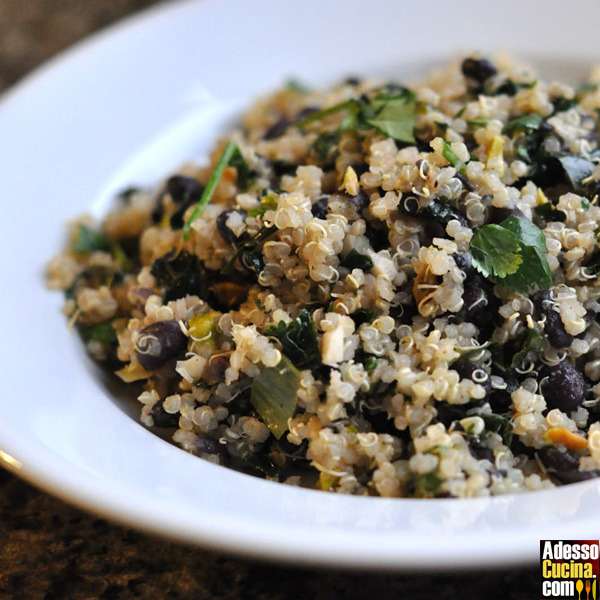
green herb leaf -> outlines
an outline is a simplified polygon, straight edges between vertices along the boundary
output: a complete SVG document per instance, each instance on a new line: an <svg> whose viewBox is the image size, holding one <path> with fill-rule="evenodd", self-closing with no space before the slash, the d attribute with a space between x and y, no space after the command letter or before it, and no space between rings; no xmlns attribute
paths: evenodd
<svg viewBox="0 0 600 600"><path fill-rule="evenodd" d="M219 182L225 170L236 153L239 153L239 149L236 143L231 140L227 144L212 173L201 197L195 208L183 227L183 238L188 241L191 229L191 225L196 219L200 217L206 206L210 201Z"/></svg>
<svg viewBox="0 0 600 600"><path fill-rule="evenodd" d="M544 233L530 221L516 216L511 216L501 223L500 226L514 233L522 247L522 262L517 272L508 275L501 284L513 290L524 292L536 286L540 289L547 289L553 285L552 275L545 254L547 253L546 240Z"/></svg>
<svg viewBox="0 0 600 600"><path fill-rule="evenodd" d="M351 109L356 110L360 107L359 100L351 99L312 113L303 119L295 123L295 127L303 128L312 122L320 120L327 116L334 114L341 111Z"/></svg>
<svg viewBox="0 0 600 600"><path fill-rule="evenodd" d="M422 498L432 498L439 495L442 481L436 471L432 471L425 474L412 474L411 487L413 487L415 497Z"/></svg>
<svg viewBox="0 0 600 600"><path fill-rule="evenodd" d="M450 164L451 166L455 167L458 172L464 172L465 168L465 163L461 161L451 148L450 144L444 140L443 143L442 154Z"/></svg>
<svg viewBox="0 0 600 600"><path fill-rule="evenodd" d="M356 249L351 249L349 253L341 261L340 265L347 268L352 269L358 268L364 271L369 271L374 265L373 261L369 255L359 253Z"/></svg>
<svg viewBox="0 0 600 600"><path fill-rule="evenodd" d="M89 254L95 251L108 251L110 248L110 240L103 234L90 228L83 224L79 224L78 227L76 240L72 248L73 252L83 254Z"/></svg>
<svg viewBox="0 0 600 600"><path fill-rule="evenodd" d="M111 253L113 257L120 265L125 272L131 270L131 264L122 248L119 244L102 233L94 230L80 223L77 230L77 237L72 249L74 253L89 254L96 251L106 251Z"/></svg>
<svg viewBox="0 0 600 600"><path fill-rule="evenodd" d="M80 332L83 338L86 342L91 340L99 342L104 345L108 346L117 341L117 335L111 321L106 321L101 323L87 327L81 328Z"/></svg>
<svg viewBox="0 0 600 600"><path fill-rule="evenodd" d="M261 418L278 440L288 429L288 419L294 415L297 403L297 394L300 383L300 371L283 355L280 363L274 367L263 367L261 371L253 380L251 391L251 402Z"/></svg>
<svg viewBox="0 0 600 600"><path fill-rule="evenodd" d="M540 217L546 221L555 221L564 222L566 219L566 214L562 211L556 208L552 202L547 202L540 205L536 206L533 210L536 215Z"/></svg>
<svg viewBox="0 0 600 600"><path fill-rule="evenodd" d="M484 413L476 409L472 409L466 412L470 416L478 416L482 418L485 424L486 430L498 433L502 436L504 444L509 447L512 441L514 430L514 424L506 417L492 413Z"/></svg>
<svg viewBox="0 0 600 600"><path fill-rule="evenodd" d="M487 278L493 277L503 279L508 275L516 272L523 260L520 252L521 248L517 236L512 232L497 224L490 224L479 228L474 234L471 240L471 251L475 268Z"/></svg>
<svg viewBox="0 0 600 600"><path fill-rule="evenodd" d="M431 219L445 226L452 220L460 220L460 215L454 207L451 202L443 198L439 198L432 201L428 205L421 208L418 214L419 217Z"/></svg>
<svg viewBox="0 0 600 600"><path fill-rule="evenodd" d="M534 131L538 130L544 119L542 115L535 113L529 113L513 119L506 123L502 132L508 135L512 135L516 132L525 130Z"/></svg>
<svg viewBox="0 0 600 600"><path fill-rule="evenodd" d="M289 90L297 93L303 95L310 93L310 89L307 85L300 81L294 78L289 78L285 83L285 87Z"/></svg>
<svg viewBox="0 0 600 600"><path fill-rule="evenodd" d="M377 366L379 361L378 361L377 357L376 357L372 355L367 355L364 361L364 364L366 371L370 371L375 369Z"/></svg>
<svg viewBox="0 0 600 600"><path fill-rule="evenodd" d="M262 199L258 207L254 208L248 210L248 215L252 217L258 216L262 217L269 210L276 210L278 206L276 197L272 193L262 198Z"/></svg>
<svg viewBox="0 0 600 600"><path fill-rule="evenodd" d="M566 155L568 156L557 157L562 167L569 182L575 191L582 191L584 188L582 181L591 175L595 165L590 161L582 157L574 155Z"/></svg>
<svg viewBox="0 0 600 600"><path fill-rule="evenodd" d="M545 237L542 231L527 219L511 216L499 225L493 224L483 226L476 231L471 241L471 248L474 266L486 277L515 291L525 292L532 288L546 289L552 286L552 275L545 256L547 251Z"/></svg>
<svg viewBox="0 0 600 600"><path fill-rule="evenodd" d="M271 236L276 231L276 227L263 226L254 236L238 247L232 257L221 271L221 274L227 274L231 272L238 258L241 257L243 263L246 267L256 271L256 267L260 268L260 262L262 260L256 250L257 246Z"/></svg>
<svg viewBox="0 0 600 600"><path fill-rule="evenodd" d="M502 84L491 93L492 96L503 94L510 96L514 96L519 90L524 89L530 89L536 86L537 81L529 82L515 82L510 79L506 79Z"/></svg>
<svg viewBox="0 0 600 600"><path fill-rule="evenodd" d="M289 358L295 366L301 369L313 368L317 366L321 363L317 334L309 312L305 309L300 312L295 320L286 325L282 320L276 325L271 325L265 329L265 335L269 336L273 336L280 340L283 354Z"/></svg>
<svg viewBox="0 0 600 600"><path fill-rule="evenodd" d="M370 106L375 113L364 118L365 123L375 128L385 135L401 142L413 144L415 140L413 132L417 116L417 100L415 94L408 89L398 95L379 94L371 101Z"/></svg>
<svg viewBox="0 0 600 600"><path fill-rule="evenodd" d="M156 278L157 284L165 289L165 299L169 301L189 295L196 295L205 301L208 295L209 283L204 265L197 256L184 251L178 252L175 248L153 262L150 272Z"/></svg>
<svg viewBox="0 0 600 600"><path fill-rule="evenodd" d="M524 334L519 342L521 350L515 353L512 359L510 367L514 369L521 366L527 355L531 350L536 352L540 350L542 345L543 337L536 329L528 329Z"/></svg>

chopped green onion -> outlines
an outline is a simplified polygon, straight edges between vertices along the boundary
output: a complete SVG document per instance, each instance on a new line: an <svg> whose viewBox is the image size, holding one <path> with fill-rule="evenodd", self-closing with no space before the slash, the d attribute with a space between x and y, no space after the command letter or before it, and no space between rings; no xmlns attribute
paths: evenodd
<svg viewBox="0 0 600 600"><path fill-rule="evenodd" d="M212 173L205 189L199 201L195 207L191 215L184 225L183 230L184 240L188 241L191 229L191 225L196 219L200 217L204 209L209 202L222 176L224 171L236 153L240 150L235 142L231 139L227 144Z"/></svg>
<svg viewBox="0 0 600 600"><path fill-rule="evenodd" d="M251 392L251 402L263 421L278 440L288 429L288 421L295 413L297 401L297 394L300 383L300 371L284 356L276 367L263 367L261 371L253 380Z"/></svg>

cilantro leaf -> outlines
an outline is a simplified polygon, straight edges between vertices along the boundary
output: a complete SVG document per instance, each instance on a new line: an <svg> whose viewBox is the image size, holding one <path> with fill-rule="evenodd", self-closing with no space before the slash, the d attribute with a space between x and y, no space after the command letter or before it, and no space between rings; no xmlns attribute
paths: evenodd
<svg viewBox="0 0 600 600"><path fill-rule="evenodd" d="M522 263L517 272L508 275L502 283L509 288L515 291L526 292L532 285L544 290L552 286L553 282L552 275L545 255L547 251L545 235L540 229L527 219L511 216L499 225L514 233L522 245Z"/></svg>
<svg viewBox="0 0 600 600"><path fill-rule="evenodd" d="M385 135L401 142L414 144L415 140L413 131L417 116L417 99L413 92L406 90L398 95L380 94L373 99L370 104L374 112L373 116L368 116L364 119L365 123L375 128Z"/></svg>
<svg viewBox="0 0 600 600"><path fill-rule="evenodd" d="M487 278L493 277L502 279L517 271L523 260L520 252L521 248L517 236L511 231L499 225L490 224L481 227L476 231L471 240L471 251L475 268Z"/></svg>
<svg viewBox="0 0 600 600"><path fill-rule="evenodd" d="M503 285L514 291L526 292L531 288L547 289L553 285L552 275L545 256L547 251L545 236L541 230L527 219L511 216L498 225L492 224L483 226L476 231L471 241L471 250L473 257L473 263L477 270L490 280Z"/></svg>

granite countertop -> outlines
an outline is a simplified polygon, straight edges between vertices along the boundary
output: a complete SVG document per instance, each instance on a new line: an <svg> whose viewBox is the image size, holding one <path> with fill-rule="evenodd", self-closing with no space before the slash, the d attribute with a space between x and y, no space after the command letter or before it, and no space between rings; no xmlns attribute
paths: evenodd
<svg viewBox="0 0 600 600"><path fill-rule="evenodd" d="M538 568L447 576L439 574L413 576L380 574L363 574L353 571L297 569L233 558L159 539L112 523L74 508L36 489L0 468L0 599L26 600L156 598L232 599L335 598L419 599L430 597L445 600L481 598L523 600L539 597ZM156 4L158 0L0 0L0 91L5 89L50 56L93 31L146 6Z"/></svg>

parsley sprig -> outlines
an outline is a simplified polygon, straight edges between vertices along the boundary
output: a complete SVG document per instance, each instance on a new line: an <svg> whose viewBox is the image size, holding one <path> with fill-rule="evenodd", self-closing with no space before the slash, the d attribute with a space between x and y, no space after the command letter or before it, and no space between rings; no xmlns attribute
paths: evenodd
<svg viewBox="0 0 600 600"><path fill-rule="evenodd" d="M319 111L313 113L295 124L298 128L303 128L330 115L345 111L346 113L339 130L346 131L360 129L375 129L387 136L403 143L414 144L415 140L413 131L417 116L417 107L418 103L415 93L408 89L397 85L393 92L381 91L370 97L363 96L359 99L350 99Z"/></svg>
<svg viewBox="0 0 600 600"><path fill-rule="evenodd" d="M532 288L547 289L553 285L552 275L545 256L547 252L546 240L542 231L529 220L514 216L511 216L499 224L491 224L480 227L475 233L471 241L471 251L475 268L485 277L496 283L500 283L513 291L526 292Z"/></svg>

